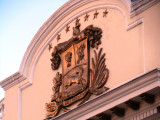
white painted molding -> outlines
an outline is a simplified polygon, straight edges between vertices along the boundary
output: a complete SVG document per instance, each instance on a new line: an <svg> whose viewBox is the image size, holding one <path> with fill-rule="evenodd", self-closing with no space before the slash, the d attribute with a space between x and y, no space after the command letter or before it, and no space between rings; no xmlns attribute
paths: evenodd
<svg viewBox="0 0 160 120"><path fill-rule="evenodd" d="M125 5L130 13L131 10L131 0L121 0Z"/></svg>
<svg viewBox="0 0 160 120"><path fill-rule="evenodd" d="M132 23L126 26L128 27L126 28L127 30L128 31L137 26L143 23L143 18L141 18Z"/></svg>
<svg viewBox="0 0 160 120"><path fill-rule="evenodd" d="M116 106L129 100L130 99L135 97L141 94L151 90L154 88L160 87L160 71L159 69L155 69L151 71L125 83L121 85L120 86L110 90L85 103L76 108L69 111L58 116L54 117L54 119L49 119L52 120L68 120L66 119L73 120L82 120L87 119L93 116L97 115L97 114L110 109ZM160 104L159 101L158 104Z"/></svg>
<svg viewBox="0 0 160 120"><path fill-rule="evenodd" d="M0 111L1 115L0 116L0 120L2 120L4 116L4 97L1 101L0 99Z"/></svg>
<svg viewBox="0 0 160 120"><path fill-rule="evenodd" d="M16 72L16 73L10 76L4 80L0 82L0 84L4 90L6 90L15 85L26 79L20 72Z"/></svg>
<svg viewBox="0 0 160 120"><path fill-rule="evenodd" d="M130 16L131 18L141 13L155 4L159 2L160 2L160 0L137 0L131 3L131 7Z"/></svg>
<svg viewBox="0 0 160 120"><path fill-rule="evenodd" d="M142 109L142 110L134 112L132 113L135 113L130 116L128 117L125 117L126 120L134 120L136 118L138 120L144 119L149 117L158 113L157 108L160 104L160 101L155 102L157 103L152 104L152 106L144 106ZM123 120L122 118L121 120Z"/></svg>

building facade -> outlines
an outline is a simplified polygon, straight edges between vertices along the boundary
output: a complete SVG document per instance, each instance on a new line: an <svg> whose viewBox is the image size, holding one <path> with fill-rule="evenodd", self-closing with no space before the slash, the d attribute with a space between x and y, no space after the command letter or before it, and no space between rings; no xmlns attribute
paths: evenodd
<svg viewBox="0 0 160 120"><path fill-rule="evenodd" d="M160 120L160 64L159 60L160 56L159 43L160 24L159 20L160 12L160 0L70 0L57 10L43 25L36 34L29 45L24 55L19 71L5 79L0 84L5 91L5 98L0 101L1 119L5 120L87 120Z"/></svg>

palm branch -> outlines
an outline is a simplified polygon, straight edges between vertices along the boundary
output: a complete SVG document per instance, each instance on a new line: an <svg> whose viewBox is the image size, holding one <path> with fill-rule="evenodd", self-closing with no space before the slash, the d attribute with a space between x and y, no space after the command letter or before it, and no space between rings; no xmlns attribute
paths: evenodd
<svg viewBox="0 0 160 120"><path fill-rule="evenodd" d="M105 54L106 53L102 54L102 47L98 53L94 50L94 54L95 56L96 57L92 58L92 69L90 69L90 79L91 83L89 89L89 90L86 96L83 100L79 105L83 103L88 100L91 95L93 94L97 95L102 93L107 90L109 89L103 85L107 84L106 83L108 79L109 75L109 71L106 67L105 62L106 58L105 60Z"/></svg>

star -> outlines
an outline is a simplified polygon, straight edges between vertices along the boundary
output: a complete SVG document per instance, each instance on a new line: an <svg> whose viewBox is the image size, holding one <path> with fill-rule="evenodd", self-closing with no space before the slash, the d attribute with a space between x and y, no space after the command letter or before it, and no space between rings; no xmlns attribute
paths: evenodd
<svg viewBox="0 0 160 120"><path fill-rule="evenodd" d="M80 24L79 21L81 20L77 18L75 22L76 26Z"/></svg>
<svg viewBox="0 0 160 120"><path fill-rule="evenodd" d="M60 36L61 38L61 34L58 34L57 38L57 42L61 39Z"/></svg>
<svg viewBox="0 0 160 120"><path fill-rule="evenodd" d="M88 21L89 15L87 13L86 16L84 18L84 22L87 21Z"/></svg>
<svg viewBox="0 0 160 120"><path fill-rule="evenodd" d="M106 16L108 13L107 8L103 13L103 17L107 17Z"/></svg>
<svg viewBox="0 0 160 120"><path fill-rule="evenodd" d="M76 24L78 22L79 24L80 19L78 18L76 18Z"/></svg>
<svg viewBox="0 0 160 120"><path fill-rule="evenodd" d="M48 48L49 50L49 52L52 48L52 43L50 43Z"/></svg>
<svg viewBox="0 0 160 120"><path fill-rule="evenodd" d="M70 31L69 29L71 27L67 25L66 30L65 28L66 34L69 30Z"/></svg>
<svg viewBox="0 0 160 120"><path fill-rule="evenodd" d="M99 13L96 11L94 14L94 18L93 19L97 18L97 17Z"/></svg>

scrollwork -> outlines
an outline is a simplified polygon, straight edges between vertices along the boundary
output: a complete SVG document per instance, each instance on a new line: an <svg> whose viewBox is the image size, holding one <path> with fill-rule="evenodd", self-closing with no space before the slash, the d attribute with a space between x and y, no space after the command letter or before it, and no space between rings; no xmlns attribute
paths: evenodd
<svg viewBox="0 0 160 120"><path fill-rule="evenodd" d="M61 98L60 87L62 83L62 73L61 75L58 71L56 74L56 75L53 80L54 86L53 88L52 88L54 92L54 96L53 94L51 102L47 103L46 104L46 109L49 113L46 114L46 117L53 117L58 113L59 109L59 107L61 104L62 99Z"/></svg>
<svg viewBox="0 0 160 120"><path fill-rule="evenodd" d="M102 36L102 29L101 29L97 27L93 27L93 25L89 25L91 26L86 27L84 31L84 36L85 34L86 38L87 36L90 43L90 45L92 48L96 47L94 48L98 49L98 45L102 44L101 43L101 40L100 40Z"/></svg>
<svg viewBox="0 0 160 120"><path fill-rule="evenodd" d="M46 103L46 109L49 113L46 114L47 119L49 117L54 117L56 114L57 116L57 114L59 110L59 104L58 106L57 102L49 102L51 103Z"/></svg>
<svg viewBox="0 0 160 120"><path fill-rule="evenodd" d="M61 62L61 59L56 48L57 47L55 47L52 53L52 59L50 59L51 61L51 66L53 70L54 70L58 69Z"/></svg>
<svg viewBox="0 0 160 120"><path fill-rule="evenodd" d="M84 43L79 46L81 47L77 47L77 52L78 58L77 62L79 65L80 61L82 61L84 57L84 53L85 45Z"/></svg>
<svg viewBox="0 0 160 120"><path fill-rule="evenodd" d="M60 87L62 83L62 73L61 75L58 71L56 74L56 78L55 76L53 80L54 84L53 91L56 93L58 93L60 89Z"/></svg>
<svg viewBox="0 0 160 120"><path fill-rule="evenodd" d="M72 52L67 52L66 56L65 54L65 59L67 63L67 67L70 67L71 65L72 56Z"/></svg>

